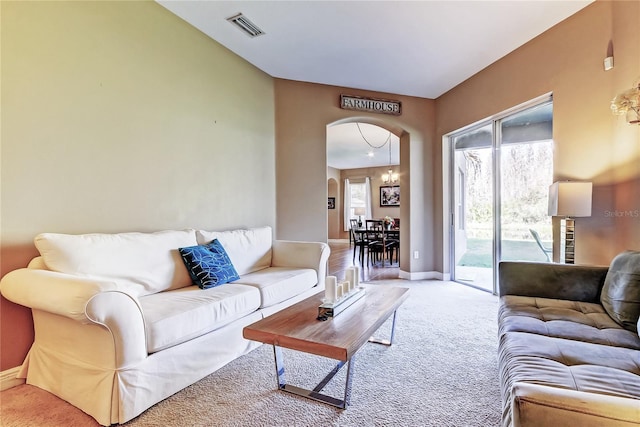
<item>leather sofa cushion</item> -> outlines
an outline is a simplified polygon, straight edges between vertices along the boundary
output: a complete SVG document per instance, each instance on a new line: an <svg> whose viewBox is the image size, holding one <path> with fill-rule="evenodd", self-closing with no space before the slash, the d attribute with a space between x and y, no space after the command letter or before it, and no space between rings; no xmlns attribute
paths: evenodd
<svg viewBox="0 0 640 427"><path fill-rule="evenodd" d="M558 338L522 332L506 332L500 336L499 353L500 378L503 407L503 420L509 420L513 385L518 382L527 382L536 384L592 393L636 399L640 406L640 354L638 350Z"/></svg>
<svg viewBox="0 0 640 427"><path fill-rule="evenodd" d="M176 290L144 296L139 299L145 322L147 343L147 352L152 353L182 343L222 327L257 310L260 305L260 292L254 287L231 283L203 290L194 285Z"/></svg>
<svg viewBox="0 0 640 427"><path fill-rule="evenodd" d="M640 316L640 251L626 251L616 256L613 260L609 268L602 291L601 298L602 304L607 312L612 318L626 329L638 333L637 323Z"/></svg>
<svg viewBox="0 0 640 427"><path fill-rule="evenodd" d="M600 304L573 301L508 295L501 297L499 311L499 335L509 332L526 332L534 334L549 336L640 350L640 338L637 334L623 328L608 315Z"/></svg>
<svg viewBox="0 0 640 427"><path fill-rule="evenodd" d="M318 280L317 272L311 269L284 267L270 267L262 270L241 276L239 280L233 283L243 284L251 286L259 290L261 297L261 308L268 307L296 296L302 293L316 285Z"/></svg>

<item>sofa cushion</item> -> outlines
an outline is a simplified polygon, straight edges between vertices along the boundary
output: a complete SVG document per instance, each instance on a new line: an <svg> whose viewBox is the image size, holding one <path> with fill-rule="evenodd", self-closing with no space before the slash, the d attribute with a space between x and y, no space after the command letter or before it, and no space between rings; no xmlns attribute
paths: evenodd
<svg viewBox="0 0 640 427"><path fill-rule="evenodd" d="M176 290L149 295L140 298L140 304L144 317L147 339L147 351L151 353L176 345L220 328L258 309L260 302L260 293L253 287L232 283L203 290L195 286L190 286Z"/></svg>
<svg viewBox="0 0 640 427"><path fill-rule="evenodd" d="M186 266L195 285L202 289L207 289L211 287L217 286L237 280L239 277L225 250L217 239L208 244L179 248L179 251Z"/></svg>
<svg viewBox="0 0 640 427"><path fill-rule="evenodd" d="M205 244L209 243L215 239L218 239L225 249L236 270L240 276L271 266L272 250L272 231L271 227L262 227L243 230L221 231L223 232L199 230L195 232L198 244Z"/></svg>
<svg viewBox="0 0 640 427"><path fill-rule="evenodd" d="M634 332L638 332L637 322L640 316L640 251L626 251L616 256L613 260L610 266L607 274L601 296L601 302L607 312L612 318L626 329Z"/></svg>
<svg viewBox="0 0 640 427"><path fill-rule="evenodd" d="M608 315L600 304L563 300L508 295L500 298L500 305L498 314L500 335L509 332L525 332L580 341L586 341L601 344L636 349L640 350L640 337L636 334L623 328Z"/></svg>
<svg viewBox="0 0 640 427"><path fill-rule="evenodd" d="M521 332L508 332L500 335L499 352L500 377L503 407L503 425L509 425L513 385L518 382L524 382L592 393L636 399L640 406L640 352L632 349L558 338Z"/></svg>
<svg viewBox="0 0 640 427"><path fill-rule="evenodd" d="M49 270L85 277L98 277L111 280L122 290L139 296L192 285L191 280L179 254L178 248L197 244L194 230L169 230L152 233L141 233L137 232L113 234L94 234L74 235L51 233L43 233L35 237L34 242Z"/></svg>
<svg viewBox="0 0 640 427"><path fill-rule="evenodd" d="M271 267L241 276L237 283L248 285L257 288L260 292L262 301L260 307L268 307L286 300L302 293L316 285L318 280L316 271L311 269L284 267Z"/></svg>

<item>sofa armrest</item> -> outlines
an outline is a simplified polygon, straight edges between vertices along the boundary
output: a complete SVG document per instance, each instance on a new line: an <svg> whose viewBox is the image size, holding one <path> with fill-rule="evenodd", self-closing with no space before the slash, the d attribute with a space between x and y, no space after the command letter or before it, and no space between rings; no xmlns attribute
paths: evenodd
<svg viewBox="0 0 640 427"><path fill-rule="evenodd" d="M615 396L598 394L528 383L515 383L513 388L512 413L513 427L532 427L553 426L610 427L636 426L640 425L640 400Z"/></svg>
<svg viewBox="0 0 640 427"><path fill-rule="evenodd" d="M91 323L85 313L85 307L90 298L101 292L116 289L115 283L107 280L91 279L52 271L27 268L23 268L7 273L0 282L0 291L5 298L13 302L30 308L44 311L67 317L82 323Z"/></svg>
<svg viewBox="0 0 640 427"><path fill-rule="evenodd" d="M308 268L316 270L318 274L318 285L324 286L324 280L326 276L327 263L330 252L330 248L326 243L318 242L302 242L296 241L274 240L272 248L272 261L271 265L275 267L291 267Z"/></svg>
<svg viewBox="0 0 640 427"><path fill-rule="evenodd" d="M609 267L572 265L564 264L504 261L499 263L499 296L514 295L571 300L595 303L599 302L600 294Z"/></svg>
<svg viewBox="0 0 640 427"><path fill-rule="evenodd" d="M11 272L4 276L0 282L0 290L3 296L13 302L34 309L70 318L82 324L97 323L107 328L114 337L117 354L116 355L117 367L123 367L147 357L145 328L141 309L135 297L116 289L116 284L107 280L92 279L46 270L23 268Z"/></svg>
<svg viewBox="0 0 640 427"><path fill-rule="evenodd" d="M105 291L95 295L87 302L85 311L88 318L95 323L102 325L108 329L114 338L116 353L116 367L123 368L139 362L148 356L147 349L146 331L144 325L144 320L141 308L136 298L120 291Z"/></svg>

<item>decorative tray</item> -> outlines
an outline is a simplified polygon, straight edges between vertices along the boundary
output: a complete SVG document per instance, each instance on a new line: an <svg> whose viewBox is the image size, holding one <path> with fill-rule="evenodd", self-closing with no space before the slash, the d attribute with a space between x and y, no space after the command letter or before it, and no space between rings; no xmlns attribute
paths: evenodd
<svg viewBox="0 0 640 427"><path fill-rule="evenodd" d="M366 292L365 287L358 287L333 303L325 302L318 307L318 320L326 320L330 317L335 317L364 296Z"/></svg>

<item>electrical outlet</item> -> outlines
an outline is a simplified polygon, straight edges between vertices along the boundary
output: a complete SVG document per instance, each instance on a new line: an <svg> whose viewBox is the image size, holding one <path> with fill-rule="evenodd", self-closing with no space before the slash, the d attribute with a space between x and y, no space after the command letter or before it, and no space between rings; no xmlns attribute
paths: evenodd
<svg viewBox="0 0 640 427"><path fill-rule="evenodd" d="M419 259L419 251L415 250L417 251L414 251L414 259Z"/></svg>

